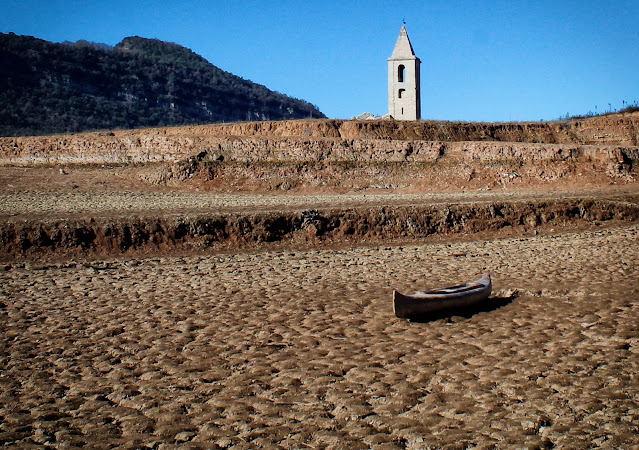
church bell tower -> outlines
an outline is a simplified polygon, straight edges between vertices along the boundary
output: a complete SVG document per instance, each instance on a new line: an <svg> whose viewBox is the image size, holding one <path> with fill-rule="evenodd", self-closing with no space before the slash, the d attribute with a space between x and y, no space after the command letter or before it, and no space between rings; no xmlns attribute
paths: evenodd
<svg viewBox="0 0 639 450"><path fill-rule="evenodd" d="M421 120L420 73L420 59L416 57L408 36L405 25L401 29L401 30L393 52L390 58L388 58L388 79L389 113L395 120Z"/></svg>

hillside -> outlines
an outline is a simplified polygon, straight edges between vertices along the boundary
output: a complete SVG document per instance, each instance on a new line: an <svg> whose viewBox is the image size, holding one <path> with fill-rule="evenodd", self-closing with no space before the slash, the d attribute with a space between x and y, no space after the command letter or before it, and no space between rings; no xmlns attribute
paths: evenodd
<svg viewBox="0 0 639 450"><path fill-rule="evenodd" d="M325 117L316 107L305 101L291 98L222 70L188 49L173 43L138 37L128 37L114 47L82 41L59 44L27 36L0 33L0 136L32 135L90 130L180 125L251 120L276 120Z"/></svg>

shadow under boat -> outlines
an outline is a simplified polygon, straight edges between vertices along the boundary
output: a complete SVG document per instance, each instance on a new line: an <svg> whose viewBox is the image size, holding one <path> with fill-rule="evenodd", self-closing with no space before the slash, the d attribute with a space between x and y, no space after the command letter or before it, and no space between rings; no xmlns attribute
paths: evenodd
<svg viewBox="0 0 639 450"><path fill-rule="evenodd" d="M518 293L514 293L509 296L500 296L490 297L479 303L471 306L467 306L463 308L452 308L442 309L436 312L412 315L406 318L411 322L422 323L426 323L443 319L447 319L452 322L454 317L459 317L468 319L479 313L490 312L506 306L514 301L518 297Z"/></svg>

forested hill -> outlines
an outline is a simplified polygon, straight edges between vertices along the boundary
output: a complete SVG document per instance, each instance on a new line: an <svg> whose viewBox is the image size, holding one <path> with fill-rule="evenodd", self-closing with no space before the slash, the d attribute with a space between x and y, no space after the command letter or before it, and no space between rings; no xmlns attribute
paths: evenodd
<svg viewBox="0 0 639 450"><path fill-rule="evenodd" d="M325 117L316 107L305 101L292 98L222 70L185 47L172 43L138 37L127 37L115 47L81 41L74 43L53 43L32 37L0 33L0 136L30 135L102 129L147 127L253 120L277 120Z"/></svg>

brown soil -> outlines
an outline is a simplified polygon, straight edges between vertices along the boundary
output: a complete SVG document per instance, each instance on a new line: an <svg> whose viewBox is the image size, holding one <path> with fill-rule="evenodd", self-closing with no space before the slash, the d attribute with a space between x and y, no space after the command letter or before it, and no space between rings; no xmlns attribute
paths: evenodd
<svg viewBox="0 0 639 450"><path fill-rule="evenodd" d="M576 447L631 448L639 431L639 389L635 379L639 371L637 252L639 228L635 225L598 231L513 239L336 250L271 251L243 254L125 259L39 265L12 263L0 275L0 313L1 339L0 440L8 445L93 446L175 446L356 448L493 447ZM496 290L493 307L473 315L415 323L393 317L390 290L411 291L474 278L486 268L491 268Z"/></svg>
<svg viewBox="0 0 639 450"><path fill-rule="evenodd" d="M634 182L591 189L560 189L558 181L537 191L514 187L473 191L428 193L379 190L360 192L336 193L326 189L310 193L282 194L275 191L224 193L199 189L186 182L179 187L159 186L146 183L138 178L140 167L103 168L91 166L70 168L62 175L58 168L36 167L0 167L0 182L6 187L0 194L0 261L10 261L16 258L47 259L64 257L89 258L127 255L134 257L172 253L188 254L279 246L298 248L415 241L424 239L479 238L501 237L582 229L626 223L639 220L639 193Z"/></svg>
<svg viewBox="0 0 639 450"><path fill-rule="evenodd" d="M578 121L522 124L479 124L436 122L411 122L301 121L234 124L16 138L0 138L0 164L12 166L82 168L117 166L111 171L120 179L141 180L154 185L206 190L214 192L347 192L365 190L412 192L455 191L505 187L543 189L595 186L610 184L634 183L638 169L639 153L639 112Z"/></svg>
<svg viewBox="0 0 639 450"><path fill-rule="evenodd" d="M24 219L30 215L11 217L0 227L0 247L5 261L20 257L45 258L65 256L86 257L101 257L125 254L133 256L175 253L208 253L212 251L250 249L276 243L281 247L308 248L331 245L384 243L449 238L453 235L481 238L536 234L634 222L639 220L639 194L614 199L598 198L548 198L540 200L482 201L467 198L458 203L421 201L412 204L401 198L394 205L365 203L366 199L346 195L347 207L314 208L310 203L275 210L222 212L201 209L158 211L137 212L123 211L118 214L97 211L88 218L83 210L69 217L45 220ZM401 199L408 204L397 204ZM115 200L124 200L118 195ZM184 199L172 197L168 200Z"/></svg>
<svg viewBox="0 0 639 450"><path fill-rule="evenodd" d="M0 443L14 447L213 447L364 448L571 447L632 448L639 433L639 346L638 321L639 199L635 114L553 124L458 124L316 121L227 125L1 140L0 186ZM392 315L391 290L410 291L472 280L488 268L496 291L486 307L415 323ZM71 154L80 155L73 164L59 162ZM120 150L139 162L119 160ZM7 161L10 150L24 161Z"/></svg>

